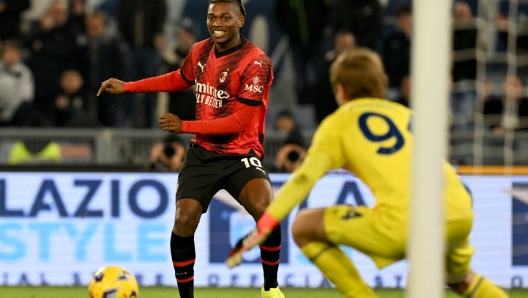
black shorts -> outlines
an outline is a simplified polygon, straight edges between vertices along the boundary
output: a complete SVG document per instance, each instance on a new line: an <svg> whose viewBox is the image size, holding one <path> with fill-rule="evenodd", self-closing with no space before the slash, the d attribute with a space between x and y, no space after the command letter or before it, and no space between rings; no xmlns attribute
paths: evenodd
<svg viewBox="0 0 528 298"><path fill-rule="evenodd" d="M249 154L243 155L232 155L220 154L209 151L195 144L191 144L187 150L178 178L178 184L176 196L176 200L184 198L190 198L199 201L203 208L203 214L207 211L209 205L212 198L219 190L224 189L238 201L239 196L244 186L251 180L257 178L263 178L271 182L269 177L262 166L262 161L252 150Z"/></svg>

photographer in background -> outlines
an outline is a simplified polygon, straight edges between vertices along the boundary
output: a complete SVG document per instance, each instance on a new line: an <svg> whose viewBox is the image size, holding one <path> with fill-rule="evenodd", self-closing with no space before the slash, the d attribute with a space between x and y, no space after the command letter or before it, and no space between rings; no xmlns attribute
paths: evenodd
<svg viewBox="0 0 528 298"><path fill-rule="evenodd" d="M296 168L300 166L306 154L306 147L304 139L300 131L296 125L289 133L284 142L282 146L277 153L275 163L276 171L279 172L292 173Z"/></svg>
<svg viewBox="0 0 528 298"><path fill-rule="evenodd" d="M150 157L149 161L150 169L154 171L172 171L177 172L179 171L185 155L186 147L181 139L178 135L171 133L164 138L163 142L157 143L152 146L150 152Z"/></svg>

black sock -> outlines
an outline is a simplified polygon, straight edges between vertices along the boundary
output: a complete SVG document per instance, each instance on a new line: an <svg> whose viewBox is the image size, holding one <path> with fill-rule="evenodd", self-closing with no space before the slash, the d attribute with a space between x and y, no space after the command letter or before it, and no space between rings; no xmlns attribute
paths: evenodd
<svg viewBox="0 0 528 298"><path fill-rule="evenodd" d="M173 233L172 232L170 245L171 249L171 255L179 292L181 298L193 298L194 296L193 292L194 288L194 274L195 252L194 236L186 237L181 237Z"/></svg>
<svg viewBox="0 0 528 298"><path fill-rule="evenodd" d="M278 287L277 274L278 269L280 260L281 236L281 230L279 224L264 243L260 245L261 255L262 264L264 273L264 289L267 290Z"/></svg>

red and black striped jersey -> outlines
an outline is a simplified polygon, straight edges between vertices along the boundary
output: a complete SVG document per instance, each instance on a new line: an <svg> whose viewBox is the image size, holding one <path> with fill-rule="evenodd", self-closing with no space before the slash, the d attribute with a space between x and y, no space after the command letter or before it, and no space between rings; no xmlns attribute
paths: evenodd
<svg viewBox="0 0 528 298"><path fill-rule="evenodd" d="M231 115L238 105L245 105L258 106L257 112L246 129L239 133L222 135L216 134L204 134L196 133L192 141L208 150L222 154L246 154L252 149L260 156L264 155L263 144L263 139L265 132L265 121L268 104L268 99L270 87L273 80L272 64L270 59L263 51L246 39L242 38L241 44L224 52L218 52L212 39L207 39L193 45L180 70L180 75L187 83L195 85L196 95L196 121L223 118Z"/></svg>
<svg viewBox="0 0 528 298"><path fill-rule="evenodd" d="M195 134L192 142L218 154L246 154L253 150L261 157L264 155L263 140L265 132L265 121L270 87L273 80L272 63L265 53L246 39L242 38L242 42L233 48L219 53L212 39L208 39L194 44L180 69L166 74L133 82L127 82L124 86L125 92L168 92L186 89L195 84L196 96L196 121L183 121L181 131Z"/></svg>

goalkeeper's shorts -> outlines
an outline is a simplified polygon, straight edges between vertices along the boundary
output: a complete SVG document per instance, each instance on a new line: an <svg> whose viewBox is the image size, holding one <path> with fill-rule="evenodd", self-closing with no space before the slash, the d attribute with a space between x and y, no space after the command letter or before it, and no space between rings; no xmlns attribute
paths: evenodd
<svg viewBox="0 0 528 298"><path fill-rule="evenodd" d="M326 209L324 216L324 226L327 237L332 243L351 247L369 256L380 269L404 258L407 241L408 225L406 220L400 220L407 217L406 213L403 217L400 210L392 210L388 208L369 208L365 206L337 205ZM469 235L472 227L473 217L446 223L446 252L445 259L447 282L456 282L465 276L470 270L470 261L475 249L469 245Z"/></svg>

